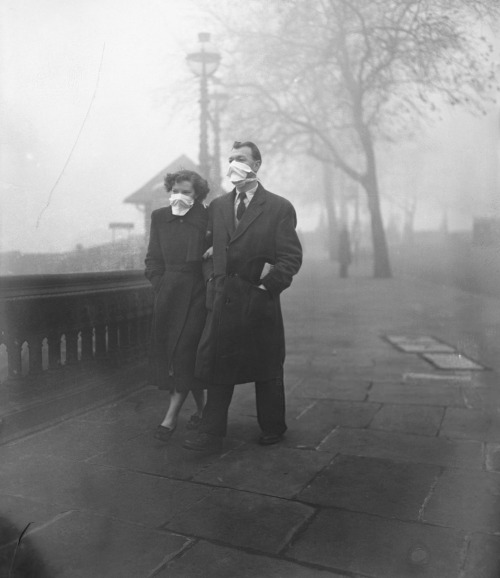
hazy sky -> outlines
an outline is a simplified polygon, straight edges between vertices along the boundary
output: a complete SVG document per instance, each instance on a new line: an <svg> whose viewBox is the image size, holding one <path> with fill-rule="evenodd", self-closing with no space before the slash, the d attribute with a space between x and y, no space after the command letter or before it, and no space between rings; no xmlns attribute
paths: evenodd
<svg viewBox="0 0 500 578"><path fill-rule="evenodd" d="M183 152L197 161L199 108L196 83L185 66L185 54L195 45L198 31L211 31L211 25L197 7L197 0L1 0L0 106L1 232L2 250L43 251L62 251L71 249L79 242L88 245L111 240L108 224L112 221L133 221L138 232L142 232L143 216L135 207L123 204L123 200ZM478 197L487 197L493 185L492 158L498 160L498 131L496 114L478 120L463 114L449 114L414 146L400 153L399 168L412 174L427 201L419 204L418 220L429 223L429 214L439 221L442 202L435 202L435 194L445 199L461 188L466 197L472 188ZM184 94L187 104L181 119L173 111L169 93ZM307 226L315 207L299 207L299 224ZM385 179L396 195L406 176L401 174ZM80 130L80 137L68 161ZM394 157L389 164L395 166Z"/></svg>
<svg viewBox="0 0 500 578"><path fill-rule="evenodd" d="M122 203L124 198L138 188L180 154L186 153L196 161L198 150L198 124L174 119L163 97L173 86L186 80L185 53L195 44L199 28L195 2L187 0L3 0L1 18L1 145L2 245L4 250L13 249L47 251L67 250L80 240L89 241L111 238L107 229L109 221L134 221L142 227L142 216L136 208ZM50 192L66 162L90 105L91 109L74 151L45 211ZM196 98L192 105L198 110Z"/></svg>

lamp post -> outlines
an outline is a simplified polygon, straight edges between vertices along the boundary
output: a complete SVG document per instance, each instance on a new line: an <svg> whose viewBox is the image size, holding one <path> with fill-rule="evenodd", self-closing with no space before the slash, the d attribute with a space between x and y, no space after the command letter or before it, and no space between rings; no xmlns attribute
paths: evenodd
<svg viewBox="0 0 500 578"><path fill-rule="evenodd" d="M211 98L213 104L213 120L214 142L213 167L214 165L214 185L218 188L222 188L221 156L220 151L220 113L224 108L229 98L223 87L219 81L214 82Z"/></svg>
<svg viewBox="0 0 500 578"><path fill-rule="evenodd" d="M209 116L208 107L209 103L208 86L208 78L217 70L220 60L220 55L210 42L210 33L199 33L198 38L199 43L196 51L188 54L186 58L188 66L193 73L200 78L200 138L199 161L200 172L204 178L208 179L210 170L210 161L208 147L208 120Z"/></svg>

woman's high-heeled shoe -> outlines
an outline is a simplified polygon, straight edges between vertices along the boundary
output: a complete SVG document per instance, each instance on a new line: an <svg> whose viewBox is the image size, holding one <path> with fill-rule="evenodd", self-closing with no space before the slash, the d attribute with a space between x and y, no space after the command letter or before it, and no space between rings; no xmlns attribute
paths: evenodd
<svg viewBox="0 0 500 578"><path fill-rule="evenodd" d="M158 425L154 434L155 438L165 442L169 441L170 438L174 432L176 428L170 428L160 425Z"/></svg>

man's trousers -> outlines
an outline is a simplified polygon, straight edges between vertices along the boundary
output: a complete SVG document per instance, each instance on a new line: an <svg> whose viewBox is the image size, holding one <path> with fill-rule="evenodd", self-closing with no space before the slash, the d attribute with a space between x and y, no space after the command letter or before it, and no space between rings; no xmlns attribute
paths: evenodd
<svg viewBox="0 0 500 578"><path fill-rule="evenodd" d="M286 432L284 383L282 377L255 383L257 417L259 425L263 433L280 435ZM208 387L207 394L207 401L198 433L207 433L212 435L225 437L227 431L228 411L232 398L235 386L215 384Z"/></svg>

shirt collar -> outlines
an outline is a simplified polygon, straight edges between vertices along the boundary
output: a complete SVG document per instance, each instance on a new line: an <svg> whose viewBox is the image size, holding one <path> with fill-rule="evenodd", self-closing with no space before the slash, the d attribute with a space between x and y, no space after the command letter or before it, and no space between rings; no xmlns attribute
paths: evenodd
<svg viewBox="0 0 500 578"><path fill-rule="evenodd" d="M258 182L253 188L245 192L247 198L249 203L251 201L258 188ZM239 193L237 189L234 190L236 190L235 201L236 202L238 201L238 197Z"/></svg>

